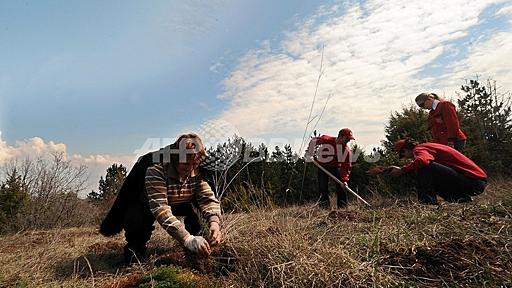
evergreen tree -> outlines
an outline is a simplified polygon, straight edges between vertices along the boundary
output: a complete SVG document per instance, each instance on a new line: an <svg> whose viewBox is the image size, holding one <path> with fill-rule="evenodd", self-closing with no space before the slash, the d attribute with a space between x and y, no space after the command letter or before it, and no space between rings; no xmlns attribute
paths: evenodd
<svg viewBox="0 0 512 288"><path fill-rule="evenodd" d="M414 104L402 108L402 111L397 111L391 114L388 123L385 127L385 139L382 143L384 147L384 151L379 149L373 152L381 154L380 160L373 164L382 166L397 165L401 165L408 161L407 159L398 159L398 155L394 150L394 144L397 140L407 138L412 138L421 143L431 141L431 134L428 127L428 112L418 107ZM365 189L370 189L372 193L392 195L405 194L409 194L414 186L414 173L409 173L400 177L386 177L386 175L377 176L367 179L367 183L360 175L359 180L361 187L368 185ZM360 164L365 169L374 165ZM355 165L354 170L357 170L359 165Z"/></svg>
<svg viewBox="0 0 512 288"><path fill-rule="evenodd" d="M8 227L16 224L14 220L15 220L25 207L27 205L29 198L26 188L16 170L12 170L14 171L9 175L7 179L0 187L0 232L4 232L14 227Z"/></svg>
<svg viewBox="0 0 512 288"><path fill-rule="evenodd" d="M107 168L105 178L100 177L99 184L99 191L97 192L93 191L87 195L90 200L100 201L111 198L116 195L118 191L121 187L125 179L127 174L127 170L122 164L118 165L119 164L114 163L111 167Z"/></svg>
<svg viewBox="0 0 512 288"><path fill-rule="evenodd" d="M428 126L428 113L415 105L411 104L409 107L403 107L402 112L395 112L391 114L389 121L385 128L385 136L386 140L382 142L388 153L393 151L394 144L397 140L409 137L421 142L427 142L432 138Z"/></svg>
<svg viewBox="0 0 512 288"><path fill-rule="evenodd" d="M510 167L512 164L512 129L511 100L510 93L506 94L502 94L497 91L496 81L487 80L486 85L482 85L478 80L468 80L460 89L466 94L458 101L460 108L462 126L468 137L466 150L466 154L472 158L472 159L492 172L510 174L512 171Z"/></svg>

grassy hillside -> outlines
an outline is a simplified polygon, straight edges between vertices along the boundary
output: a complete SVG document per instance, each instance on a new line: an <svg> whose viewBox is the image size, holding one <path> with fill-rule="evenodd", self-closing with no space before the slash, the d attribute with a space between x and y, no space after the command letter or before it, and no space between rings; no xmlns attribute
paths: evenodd
<svg viewBox="0 0 512 288"><path fill-rule="evenodd" d="M512 286L512 190L509 181L494 181L485 193L471 203L462 205L443 203L439 206L417 205L413 199L372 199L373 207L369 208L353 204L346 210L332 211L321 210L313 205L270 210L256 210L250 213L226 215L224 223L225 241L208 259L195 259L183 251L161 229L157 229L150 243L150 262L129 267L121 266L124 237L107 238L100 236L94 227L88 227L59 230L24 232L0 238L0 287L136 287L139 282L144 282L143 287L260 287L272 287L417 286L424 287L459 286L486 287Z"/></svg>

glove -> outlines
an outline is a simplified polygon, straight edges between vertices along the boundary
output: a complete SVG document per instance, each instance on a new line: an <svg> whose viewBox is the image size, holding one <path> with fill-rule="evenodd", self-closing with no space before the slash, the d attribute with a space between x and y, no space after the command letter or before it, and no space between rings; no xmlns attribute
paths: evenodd
<svg viewBox="0 0 512 288"><path fill-rule="evenodd" d="M188 250L194 253L202 255L207 256L211 253L211 250L207 241L201 236L195 236L191 235L185 240L184 245Z"/></svg>

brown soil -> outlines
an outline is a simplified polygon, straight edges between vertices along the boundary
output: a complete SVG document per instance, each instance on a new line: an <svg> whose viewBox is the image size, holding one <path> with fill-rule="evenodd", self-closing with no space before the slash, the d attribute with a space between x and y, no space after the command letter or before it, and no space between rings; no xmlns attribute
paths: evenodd
<svg viewBox="0 0 512 288"><path fill-rule="evenodd" d="M507 255L503 255L496 247L503 247L502 243L494 243L486 239L478 241L468 240L463 240L455 238L444 242L439 242L435 245L431 247L418 247L413 251L405 251L403 250L386 252L389 255L380 260L380 264L385 268L389 269L392 273L409 278L417 278L431 280L443 279L445 280L450 279L456 283L470 283L473 278L478 277L485 277L485 274L491 272L499 274L506 278L506 271L512 267L512 259Z"/></svg>
<svg viewBox="0 0 512 288"><path fill-rule="evenodd" d="M226 276L236 271L236 266L238 262L238 257L234 249L221 243L221 246L214 247L211 255L206 258L200 258L184 250L170 252L158 257L155 262L155 266L166 265L173 265L178 267L191 269L205 275Z"/></svg>

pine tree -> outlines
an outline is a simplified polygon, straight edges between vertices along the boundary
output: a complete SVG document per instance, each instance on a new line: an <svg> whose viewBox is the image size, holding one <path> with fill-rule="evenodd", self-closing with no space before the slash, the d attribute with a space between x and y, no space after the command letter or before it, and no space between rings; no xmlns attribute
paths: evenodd
<svg viewBox="0 0 512 288"><path fill-rule="evenodd" d="M511 100L510 93L506 94L499 93L495 81L488 80L486 85L481 85L478 79L466 81L465 85L462 85L461 89L465 94L458 102L461 113L461 124L468 137L466 149L466 154L476 162L483 166L492 172L501 173L511 173L512 157L512 127Z"/></svg>
<svg viewBox="0 0 512 288"><path fill-rule="evenodd" d="M119 164L114 163L111 167L107 168L105 178L100 177L99 184L99 191L97 192L93 191L87 195L90 200L100 201L111 198L116 195L118 191L121 187L125 179L127 174L127 170L122 164L118 165Z"/></svg>
<svg viewBox="0 0 512 288"><path fill-rule="evenodd" d="M15 220L25 207L29 199L28 193L26 188L16 170L12 170L14 171L9 175L7 179L0 187L0 232L4 232L12 228L12 225L15 225Z"/></svg>
<svg viewBox="0 0 512 288"><path fill-rule="evenodd" d="M385 128L385 134L386 140L383 142L384 146L388 152L393 152L394 142L407 137L412 138L420 142L427 142L432 138L428 126L428 113L420 108L413 105L408 106L410 107L403 107L402 111L392 113L389 119L389 121Z"/></svg>

